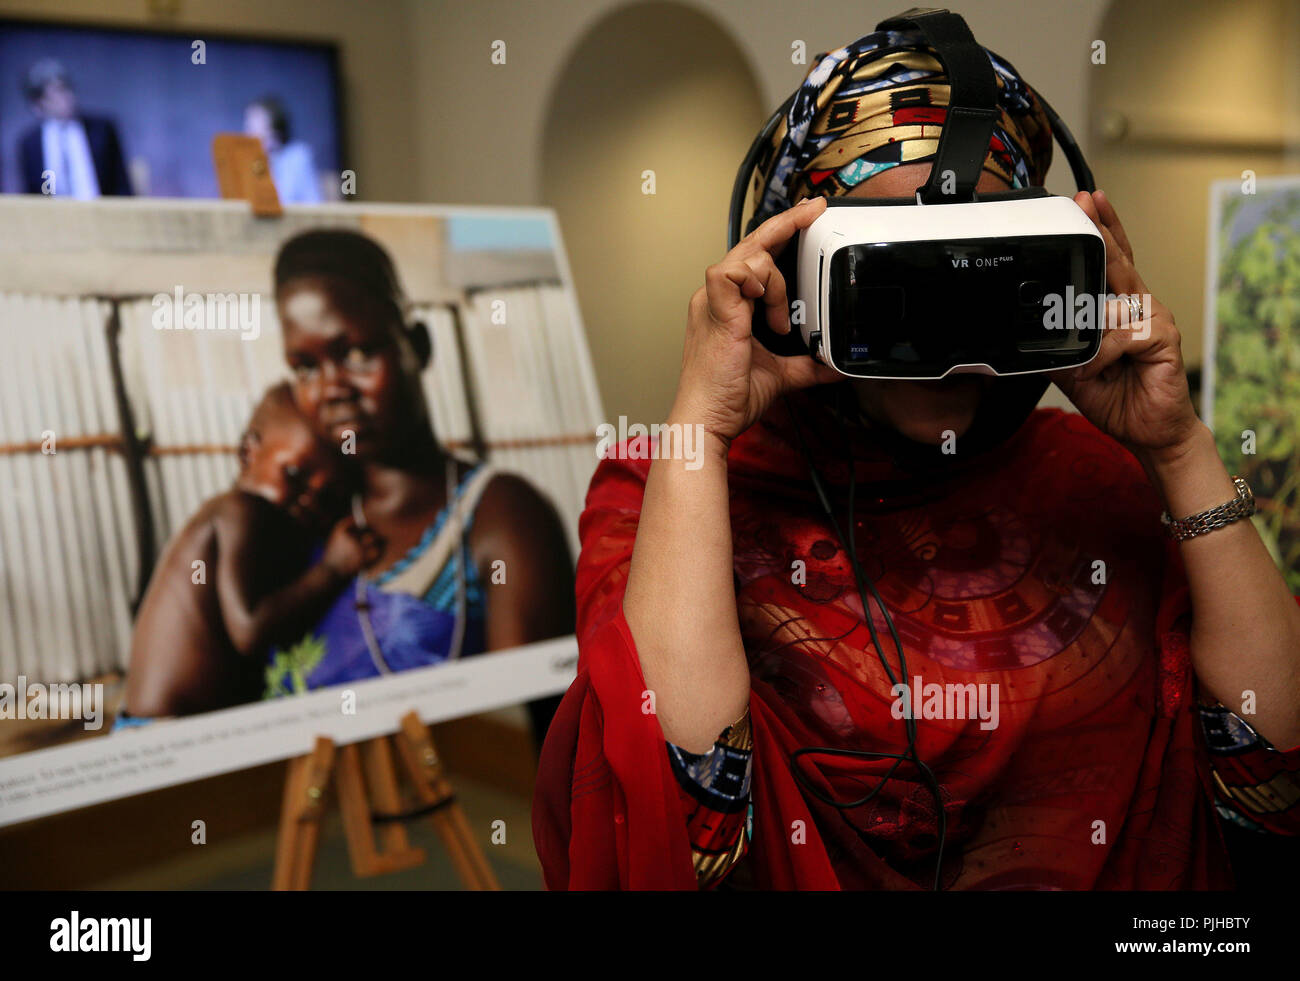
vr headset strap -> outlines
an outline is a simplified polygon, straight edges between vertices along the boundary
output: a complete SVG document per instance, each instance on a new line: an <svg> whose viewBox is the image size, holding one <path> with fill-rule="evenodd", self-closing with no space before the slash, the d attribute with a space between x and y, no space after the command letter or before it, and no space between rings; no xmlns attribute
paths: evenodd
<svg viewBox="0 0 1300 981"><path fill-rule="evenodd" d="M996 80L992 65L985 51L978 45L964 19L941 8L912 8L877 24L876 31L916 29L936 52L950 83L951 95L934 162L927 183L917 190L922 204L967 203L972 201L991 139L993 126L998 117ZM944 193L944 174L954 174L954 193Z"/></svg>

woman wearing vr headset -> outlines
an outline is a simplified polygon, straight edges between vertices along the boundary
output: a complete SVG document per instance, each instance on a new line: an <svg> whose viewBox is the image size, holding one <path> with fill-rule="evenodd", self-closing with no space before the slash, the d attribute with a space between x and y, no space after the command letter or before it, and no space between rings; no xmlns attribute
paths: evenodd
<svg viewBox="0 0 1300 981"><path fill-rule="evenodd" d="M939 382L852 380L806 356L778 357L754 340L752 315L761 304L777 334L790 331L786 290L774 257L827 209L826 196L910 196L928 177L950 92L940 63L916 32L878 31L815 61L760 165L756 191L777 193L782 206L712 266L689 304L684 360L670 423L703 426L709 451L699 466L645 448L602 461L589 491L577 579L580 667L544 748L533 830L550 888L1196 889L1233 885L1222 827L1229 822L1262 837L1300 834L1300 611L1255 531L1190 397L1172 313L1157 301L1119 316L1090 364L1050 375L1080 412L1035 409L1049 376L954 376ZM1051 125L1042 103L1008 63L991 52L1000 108L978 192L1041 186L1051 161ZM1109 291L1148 295L1113 205L1101 191L1073 198L1105 239Z"/></svg>

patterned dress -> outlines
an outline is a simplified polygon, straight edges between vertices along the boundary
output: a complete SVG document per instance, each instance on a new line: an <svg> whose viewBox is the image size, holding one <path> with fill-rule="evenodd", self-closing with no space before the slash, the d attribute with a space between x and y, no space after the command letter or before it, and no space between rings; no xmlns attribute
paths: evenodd
<svg viewBox="0 0 1300 981"><path fill-rule="evenodd" d="M806 393L791 399L839 515L846 515L849 468L855 469L858 490L853 518L858 558L890 610L908 663L903 677L919 692L975 692L965 711L920 712L916 751L936 776L946 818L941 883L959 889L1224 889L1233 883L1220 823L1227 815L1278 835L1300 833L1300 749L1270 749L1225 709L1201 706L1190 661L1188 592L1177 548L1160 529L1161 504L1134 458L1078 415L1039 409L1011 438L990 451L928 471L904 470L873 443L871 433ZM728 463L737 606L751 677L749 714L722 734L712 752L695 756L665 742L656 719L635 710L645 686L621 603L649 464L632 453L602 461L589 490L578 573L580 670L547 736L534 810L534 833L551 888L694 888L726 881L762 888L929 889L938 860L939 822L934 796L915 766L905 762L885 781L892 761L864 755L907 751L897 696L871 642L851 564L817 503L789 416L779 404L732 445ZM883 618L873 605L871 616L896 677L900 670Z"/></svg>

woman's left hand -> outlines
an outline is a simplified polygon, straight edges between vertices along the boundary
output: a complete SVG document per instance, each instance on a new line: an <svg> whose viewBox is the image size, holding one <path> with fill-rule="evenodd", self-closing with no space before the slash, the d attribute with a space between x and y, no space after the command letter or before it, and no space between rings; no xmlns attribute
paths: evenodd
<svg viewBox="0 0 1300 981"><path fill-rule="evenodd" d="M1105 241L1107 292L1116 296L1135 295L1143 301L1142 320L1128 324L1128 303L1121 299L1107 304L1099 353L1091 362L1078 368L1052 372L1050 376L1089 421L1127 447L1147 466L1164 458L1179 456L1200 425L1191 400L1181 352L1181 339L1171 312L1150 294L1135 266L1132 249L1115 209L1103 191L1076 193L1074 200L1093 221Z"/></svg>

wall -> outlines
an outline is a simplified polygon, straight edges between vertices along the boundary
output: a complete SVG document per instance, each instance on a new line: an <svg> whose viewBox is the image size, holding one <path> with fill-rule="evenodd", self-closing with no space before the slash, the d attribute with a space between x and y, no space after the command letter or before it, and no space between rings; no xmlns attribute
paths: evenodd
<svg viewBox="0 0 1300 981"><path fill-rule="evenodd" d="M1091 162L1098 181L1116 203L1147 286L1172 312L1182 334L1184 358L1189 366L1201 367L1204 338L1209 191L1211 181L1240 177L1246 169L1261 177L1297 172L1300 154L1300 4L1294 0L1149 0L1141 4L1115 4L1105 19L1102 35L1108 39L1107 64L1095 70L1091 114L1111 137L1099 136Z"/></svg>
<svg viewBox="0 0 1300 981"><path fill-rule="evenodd" d="M609 15L586 34L565 65L549 97L542 153L542 199L556 210L569 252L597 376L603 381L607 419L626 414L630 421L655 422L666 416L680 370L684 313L703 270L725 251L725 235L717 211L728 199L735 178L737 147L745 148L753 137L753 122L763 111L756 81L735 41L712 19L679 2L634 3Z"/></svg>

